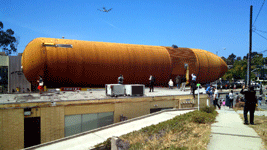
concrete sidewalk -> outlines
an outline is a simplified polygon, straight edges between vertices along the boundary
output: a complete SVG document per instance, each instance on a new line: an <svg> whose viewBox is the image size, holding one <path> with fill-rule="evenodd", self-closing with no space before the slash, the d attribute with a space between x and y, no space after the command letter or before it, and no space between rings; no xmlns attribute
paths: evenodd
<svg viewBox="0 0 267 150"><path fill-rule="evenodd" d="M211 129L211 133L210 142L208 145L207 149L210 150L260 150L264 150L264 145L261 139L254 130L247 125L244 125L238 113L231 109L225 108L227 107L222 107L222 109L216 111L220 114L216 117L216 123L212 124Z"/></svg>

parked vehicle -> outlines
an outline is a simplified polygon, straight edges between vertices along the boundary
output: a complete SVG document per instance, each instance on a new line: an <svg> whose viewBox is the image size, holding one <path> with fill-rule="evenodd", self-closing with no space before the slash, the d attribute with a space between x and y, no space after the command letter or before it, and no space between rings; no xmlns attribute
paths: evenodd
<svg viewBox="0 0 267 150"><path fill-rule="evenodd" d="M251 82L251 85L255 87L253 88L260 88L260 84L255 82Z"/></svg>
<svg viewBox="0 0 267 150"><path fill-rule="evenodd" d="M245 84L244 83L238 82L233 82L235 83L231 83L231 89L234 89L235 86L236 90L238 88L243 88L241 87Z"/></svg>
<svg viewBox="0 0 267 150"><path fill-rule="evenodd" d="M220 88L225 89L229 89L230 87L230 82L226 80L219 82L217 84L218 89L222 89ZM215 85L216 85L216 84L215 83Z"/></svg>

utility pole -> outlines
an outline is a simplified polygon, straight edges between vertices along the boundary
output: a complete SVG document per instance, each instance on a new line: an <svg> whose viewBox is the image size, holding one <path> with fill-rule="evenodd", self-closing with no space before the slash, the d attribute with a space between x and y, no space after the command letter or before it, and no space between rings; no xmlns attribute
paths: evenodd
<svg viewBox="0 0 267 150"><path fill-rule="evenodd" d="M250 30L249 43L250 41L249 46L249 53L248 58L247 73L247 85L248 87L252 84L250 83L251 81L251 75L250 77L251 73L250 74L251 70L251 57L252 43L252 15L253 7L251 4L250 9Z"/></svg>

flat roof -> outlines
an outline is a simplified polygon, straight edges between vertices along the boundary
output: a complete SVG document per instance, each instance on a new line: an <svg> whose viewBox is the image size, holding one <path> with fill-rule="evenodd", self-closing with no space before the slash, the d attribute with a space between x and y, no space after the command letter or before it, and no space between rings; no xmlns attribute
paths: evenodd
<svg viewBox="0 0 267 150"><path fill-rule="evenodd" d="M0 96L0 105L7 104L19 104L23 103L50 102L55 102L74 101L95 100L119 99L142 97L152 97L167 96L188 95L191 93L190 88L187 87L185 91L181 91L176 88L170 89L165 87L161 88L162 87L156 87L155 89L154 87L154 92L149 92L149 88L145 88L145 92L143 96L121 96L115 97L107 96L106 93L105 89L91 89L88 91L65 91L67 92L62 91L59 93L46 93L46 92L41 95L38 93L34 93L2 94ZM205 90L203 87L201 90L200 88L200 93L204 93L205 95ZM194 91L197 95L198 91L198 90Z"/></svg>

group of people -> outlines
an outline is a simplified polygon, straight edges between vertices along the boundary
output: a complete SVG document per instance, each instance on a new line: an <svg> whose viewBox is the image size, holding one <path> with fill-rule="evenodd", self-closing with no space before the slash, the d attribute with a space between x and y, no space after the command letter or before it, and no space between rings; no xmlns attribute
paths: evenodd
<svg viewBox="0 0 267 150"><path fill-rule="evenodd" d="M149 80L149 88L150 88L149 92L154 92L154 84L156 80L154 76L150 75ZM123 84L123 81L124 79L122 74L120 74L120 76L118 78L118 84Z"/></svg>
<svg viewBox="0 0 267 150"><path fill-rule="evenodd" d="M221 107L218 103L219 97L218 90L214 87L212 87L211 83L208 88L207 86L206 92L208 95L210 99L210 102L213 102L214 107L218 106L219 110Z"/></svg>
<svg viewBox="0 0 267 150"><path fill-rule="evenodd" d="M185 77L182 77L178 75L175 79L176 80L177 88L178 89L180 89L181 91L185 91L186 80ZM191 86L191 94L192 92L194 99L195 97L195 91L197 88L196 82L196 78L197 78L195 74L191 74L192 79L190 84ZM171 78L168 84L170 89L172 89L174 85L174 84L172 80ZM182 83L182 87L181 85ZM180 88L181 86L181 89Z"/></svg>
<svg viewBox="0 0 267 150"><path fill-rule="evenodd" d="M243 115L244 115L244 124L248 125L249 124L248 122L247 113L250 112L250 120L249 120L251 125L254 125L254 115L255 109L257 102L256 91L255 91L253 86L248 87L246 91L246 85L243 85L242 90L239 92L244 95L244 99L245 103ZM218 106L219 110L221 107L219 103L218 105L219 94L218 96L218 91L214 86L213 88L211 84L206 90L206 92L209 96L212 103L213 102L214 107ZM232 89L231 92L229 94L229 101L230 103L229 108L233 108L234 94ZM222 104L225 104L225 101L223 101Z"/></svg>
<svg viewBox="0 0 267 150"><path fill-rule="evenodd" d="M182 90L184 91L185 89L186 81L185 77L182 77L178 75L175 79L177 86L177 87L179 90L181 86L181 92ZM191 93L193 93L193 97L195 98L196 82L196 78L197 78L195 74L191 74L192 78L191 83ZM154 76L150 75L149 80L149 88L150 88L149 92L154 92L154 86L156 79ZM118 78L118 84L123 84L123 81L124 79L122 74L120 74L120 76ZM174 83L172 79L170 79L168 83L170 89L173 89L174 85ZM181 85L182 83L182 87Z"/></svg>

